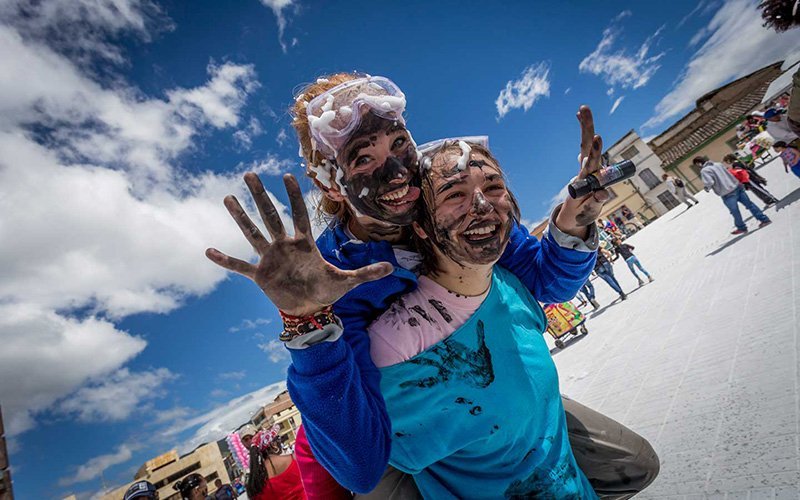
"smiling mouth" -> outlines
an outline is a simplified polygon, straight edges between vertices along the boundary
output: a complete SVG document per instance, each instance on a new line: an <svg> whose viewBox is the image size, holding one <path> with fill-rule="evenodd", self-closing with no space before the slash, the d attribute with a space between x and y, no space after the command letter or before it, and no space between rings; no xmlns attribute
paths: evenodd
<svg viewBox="0 0 800 500"><path fill-rule="evenodd" d="M382 195L377 198L377 201L384 205L393 209L404 209L414 205L420 194L420 189L406 183L398 188Z"/></svg>
<svg viewBox="0 0 800 500"><path fill-rule="evenodd" d="M501 226L500 222L481 222L483 223L472 224L469 229L461 233L461 237L471 244L482 244L498 237Z"/></svg>

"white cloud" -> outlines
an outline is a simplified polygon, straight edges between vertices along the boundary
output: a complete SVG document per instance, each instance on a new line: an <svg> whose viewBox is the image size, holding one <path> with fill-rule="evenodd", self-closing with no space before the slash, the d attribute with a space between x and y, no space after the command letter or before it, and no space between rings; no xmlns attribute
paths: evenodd
<svg viewBox="0 0 800 500"><path fill-rule="evenodd" d="M522 108L525 111L529 110L540 97L549 97L550 93L549 65L543 62L530 66L524 70L520 78L517 80L507 82L506 87L502 90L497 98L496 103L498 114L498 119L502 119L510 110Z"/></svg>
<svg viewBox="0 0 800 500"><path fill-rule="evenodd" d="M252 145L252 138L263 134L263 130L259 121L257 118L253 117L252 116L246 128L238 130L233 134L234 140L241 149L249 149Z"/></svg>
<svg viewBox="0 0 800 500"><path fill-rule="evenodd" d="M621 19L630 15L630 11L624 11L621 15L617 16L603 32L601 40L595 50L584 58L579 65L579 72L592 74L602 77L605 83L613 87L629 88L636 89L646 85L650 79L660 67L658 62L665 52L649 56L650 48L654 41L661 33L663 26L645 40L632 56L624 49L615 50L613 46L618 39L622 30L616 23Z"/></svg>
<svg viewBox="0 0 800 500"><path fill-rule="evenodd" d="M241 380L246 377L246 372L243 370L239 371L221 373L219 376L220 379L225 380Z"/></svg>
<svg viewBox="0 0 800 500"><path fill-rule="evenodd" d="M50 46L48 33L73 20L73 9L99 6L97 11L85 12L97 34L141 31L139 39L148 39L148 23L133 10L149 3L135 0L38 2L48 13L36 21L51 24L32 27L7 12L25 2L0 4L0 51L4 54L0 76L0 210L3 214L0 235L0 389L9 434L18 434L34 426L36 414L63 400L53 409L86 419L119 419L150 395L128 393L118 408L110 408L108 397L134 381L157 388L169 372L157 371L157 378L120 369L147 346L145 340L116 328L112 321L137 312L166 312L179 306L187 296L209 293L227 274L204 258L204 249L212 245L245 259L254 253L221 204L224 195L235 194L246 204L250 199L239 172L218 175L197 164L185 170L176 166L177 160L194 148L195 140L207 131L238 126L247 99L258 85L253 66L228 63L208 65L208 80L194 87L168 89L159 97L149 97L120 78L103 79L69 58L105 47L84 43L76 51ZM275 167L276 158L259 166L264 172ZM282 204L275 202L285 221L290 221ZM118 9L117 18L109 18L105 9ZM111 374L110 381L98 382Z"/></svg>
<svg viewBox="0 0 800 500"><path fill-rule="evenodd" d="M243 319L239 325L229 328L229 332L233 333L244 330L249 330L257 328L256 327L270 324L273 320L266 318L257 318L253 320L247 319Z"/></svg>
<svg viewBox="0 0 800 500"><path fill-rule="evenodd" d="M269 155L265 158L260 160L254 161L249 164L241 166L246 170L260 174L274 176L281 175L290 169L295 166L295 162L291 160L281 159L273 155Z"/></svg>
<svg viewBox="0 0 800 500"><path fill-rule="evenodd" d="M44 2L32 2L28 0L6 0L0 3L0 21L13 25L28 39L41 41L45 39L61 53L82 64L98 58L116 64L126 62L120 46L109 42L125 36L132 36L140 40L149 41L154 33L174 28L172 23L155 3L149 0L52 0Z"/></svg>
<svg viewBox="0 0 800 500"><path fill-rule="evenodd" d="M288 139L288 135L285 130L284 128L281 128L277 136L276 137L276 142L281 146L283 146Z"/></svg>
<svg viewBox="0 0 800 500"><path fill-rule="evenodd" d="M276 17L279 35L279 42L284 53L287 53L287 47L283 38L287 22L286 18L284 15L284 9L292 5L294 0L261 0L262 4L271 9ZM297 45L297 38L292 38L292 46Z"/></svg>
<svg viewBox="0 0 800 500"><path fill-rule="evenodd" d="M258 344L258 348L267 354L271 362L278 363L289 359L289 355L284 344L277 340L273 339L265 343Z"/></svg>
<svg viewBox="0 0 800 500"><path fill-rule="evenodd" d="M625 96L624 95L619 97L614 101L614 102L609 113L609 114L613 114L616 110L623 100Z"/></svg>
<svg viewBox="0 0 800 500"><path fill-rule="evenodd" d="M35 414L71 392L90 378L102 377L112 372L142 351L147 343L142 339L116 329L112 323L98 318L89 318L82 320L65 317L47 309L30 303L11 302L0 305L0 377L0 396L2 400L7 434L16 435L33 427Z"/></svg>
<svg viewBox="0 0 800 500"><path fill-rule="evenodd" d="M571 87L568 87L566 90L565 88L564 95L568 95L571 91Z"/></svg>
<svg viewBox="0 0 800 500"><path fill-rule="evenodd" d="M127 418L138 409L142 409L149 401L162 395L161 386L166 382L174 379L175 375L165 368L161 368L147 372L132 373L126 367L100 380L97 380L82 388L59 403L56 410L65 414L75 415L80 421L87 422L110 421L119 421Z"/></svg>
<svg viewBox="0 0 800 500"><path fill-rule="evenodd" d="M109 454L97 456L91 459L79 467L75 475L70 477L66 477L59 480L59 485L63 486L67 486L78 483L89 481L98 478L107 468L127 462L132 458L132 453L133 449L128 445L123 444L118 447L116 451Z"/></svg>
<svg viewBox="0 0 800 500"><path fill-rule="evenodd" d="M800 31L792 30L779 34L762 26L762 20L755 4L746 0L728 0L716 13L708 24L709 37L691 58L670 92L659 101L655 108L655 113L641 128L653 128L693 107L697 99L706 93L734 79L745 75L773 62L783 59L788 53L800 46Z"/></svg>
<svg viewBox="0 0 800 500"><path fill-rule="evenodd" d="M174 436L192 429L197 428L193 435L179 446L180 453L190 450L201 444L221 439L244 423L248 421L255 411L264 405L270 402L281 392L286 389L286 384L283 380L261 388L222 404L207 412L194 417L188 420L178 421L163 433L164 438Z"/></svg>

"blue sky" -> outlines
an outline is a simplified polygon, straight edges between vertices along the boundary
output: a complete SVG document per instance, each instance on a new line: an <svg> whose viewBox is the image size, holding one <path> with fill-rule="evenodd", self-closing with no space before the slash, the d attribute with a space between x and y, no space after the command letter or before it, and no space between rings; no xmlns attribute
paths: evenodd
<svg viewBox="0 0 800 500"><path fill-rule="evenodd" d="M117 0L68 0L31 8L24 0L9 0L0 9L0 208L0 241L0 398L11 439L14 485L19 498L55 498L73 492L86 499L103 488L124 484L144 460L175 447L183 450L219 436L280 390L289 359L276 340L280 326L276 311L250 282L217 269L202 255L208 245L245 257L250 251L221 204L228 192L246 199L240 174L255 168L279 203L287 202L279 177L283 172L302 174L287 111L299 86L329 72L356 70L391 78L406 92L408 125L418 143L445 136L485 134L510 179L527 222L542 220L563 185L575 174L579 129L574 113L583 102L593 107L598 132L609 146L632 128L647 138L670 126L705 92L784 57L800 45L800 29L779 35L763 29L753 1L651 2L516 2L500 5L472 2L312 2L301 0L257 0L234 2Z"/></svg>

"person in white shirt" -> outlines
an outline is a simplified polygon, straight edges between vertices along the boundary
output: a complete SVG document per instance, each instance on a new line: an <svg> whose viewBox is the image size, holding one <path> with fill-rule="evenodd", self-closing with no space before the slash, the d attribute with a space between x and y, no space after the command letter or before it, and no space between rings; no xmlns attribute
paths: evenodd
<svg viewBox="0 0 800 500"><path fill-rule="evenodd" d="M700 202L688 192L683 181L677 177L672 177L665 173L662 176L662 180L666 183L668 190L682 202L688 205L688 209L695 205L688 201L691 200L696 204Z"/></svg>
<svg viewBox="0 0 800 500"><path fill-rule="evenodd" d="M764 117L767 121L767 132L777 141L783 141L788 144L798 139L798 135L793 131L789 123L786 115L781 113L774 108L770 108L764 113Z"/></svg>

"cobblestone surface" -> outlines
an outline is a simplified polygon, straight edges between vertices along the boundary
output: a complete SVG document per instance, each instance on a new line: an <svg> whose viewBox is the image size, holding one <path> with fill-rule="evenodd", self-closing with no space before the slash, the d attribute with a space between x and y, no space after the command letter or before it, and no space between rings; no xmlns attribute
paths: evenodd
<svg viewBox="0 0 800 500"><path fill-rule="evenodd" d="M769 180L768 190L783 201L765 212L774 223L757 231L757 221L748 217L749 234L731 237L732 219L718 196L711 193L699 193L700 205L687 210L682 204L628 240L643 265L656 280L639 288L623 260L615 262L615 273L629 299L613 302L617 295L600 279L593 280L601 308L587 319L590 335L570 341L564 350L554 350L563 393L620 421L648 438L660 455L661 475L639 498L800 499L800 441L798 383L798 309L800 305L800 179L784 173L781 160L772 161L759 171ZM764 205L751 196L759 208Z"/></svg>

